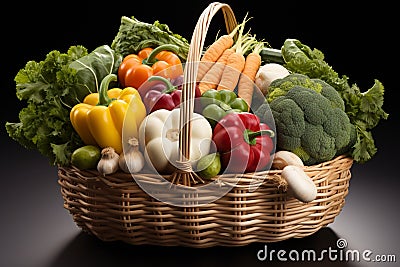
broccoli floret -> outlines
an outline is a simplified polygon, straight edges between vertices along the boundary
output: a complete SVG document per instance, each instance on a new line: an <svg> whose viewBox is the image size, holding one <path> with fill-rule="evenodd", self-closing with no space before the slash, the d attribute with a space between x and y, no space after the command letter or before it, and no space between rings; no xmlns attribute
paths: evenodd
<svg viewBox="0 0 400 267"><path fill-rule="evenodd" d="M298 155L306 165L311 165L332 159L338 152L345 153L352 141L351 135L354 128L344 110L337 106L331 105L332 101L321 94L312 89L301 86L295 86L286 93L287 94L271 101L270 108L274 117L277 135L277 148L283 150L288 150Z"/></svg>
<svg viewBox="0 0 400 267"><path fill-rule="evenodd" d="M350 134L350 138L349 143L345 146L338 150L335 156L338 156L344 154L348 154L352 151L351 150L355 144L357 140L357 132L356 128L352 123L351 125Z"/></svg>
<svg viewBox="0 0 400 267"><path fill-rule="evenodd" d="M303 160L308 164L313 164L319 162L326 161L331 159L335 156L336 152L335 145L335 137L329 135L324 129L323 125L314 125L306 122L305 132L301 138L301 146L304 150L309 156L308 158Z"/></svg>
<svg viewBox="0 0 400 267"><path fill-rule="evenodd" d="M349 118L343 111L338 108L333 108L335 109L331 109L331 113L328 120L324 122L323 126L326 132L331 136L335 136L335 147L340 148L347 146L350 140L350 132L354 126L350 122Z"/></svg>
<svg viewBox="0 0 400 267"><path fill-rule="evenodd" d="M330 105L334 107L338 107L344 111L344 102L339 93L330 85L321 79L315 78L312 79L305 75L297 73L292 73L283 78L274 80L270 85L268 91L267 100L270 104L272 100L273 100L280 96L284 96L292 89L296 86L300 86L308 88L313 90L316 92L321 94L330 101Z"/></svg>
<svg viewBox="0 0 400 267"><path fill-rule="evenodd" d="M292 73L282 78L272 81L268 89L267 99L269 103L274 99L280 96L284 96L291 89L295 86L303 86L314 90L320 93L322 89L323 85L317 82L313 82L308 76L302 74L296 73Z"/></svg>
<svg viewBox="0 0 400 267"><path fill-rule="evenodd" d="M321 95L310 89L308 90L302 90L306 87L299 86L295 86L289 91L284 99L289 99L295 102L297 106L301 109L305 117L306 121L315 125L321 124L326 121L329 114L329 109L324 108L330 105L329 100L323 97L321 99Z"/></svg>
<svg viewBox="0 0 400 267"><path fill-rule="evenodd" d="M274 107L272 110L272 103L270 107L276 122L276 116L278 116L286 123L280 125L279 131L283 134L290 135L294 137L301 137L304 131L305 127L304 113L301 109L296 102L289 98L282 97L275 100L273 107Z"/></svg>
<svg viewBox="0 0 400 267"><path fill-rule="evenodd" d="M331 86L325 82L321 80L318 81L325 84L322 89L320 93L326 98L329 100L332 107L336 107L344 111L345 111L345 108L344 101L341 97L339 93ZM314 80L314 81L319 79L311 79Z"/></svg>

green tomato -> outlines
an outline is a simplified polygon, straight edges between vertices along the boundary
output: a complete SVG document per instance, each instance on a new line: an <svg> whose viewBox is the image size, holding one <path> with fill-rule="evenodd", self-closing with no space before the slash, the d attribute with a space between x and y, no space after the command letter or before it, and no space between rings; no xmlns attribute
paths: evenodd
<svg viewBox="0 0 400 267"><path fill-rule="evenodd" d="M86 169L92 169L96 168L101 156L101 151L99 147L91 145L87 145L77 149L72 153L71 158L71 164L79 169L83 170Z"/></svg>

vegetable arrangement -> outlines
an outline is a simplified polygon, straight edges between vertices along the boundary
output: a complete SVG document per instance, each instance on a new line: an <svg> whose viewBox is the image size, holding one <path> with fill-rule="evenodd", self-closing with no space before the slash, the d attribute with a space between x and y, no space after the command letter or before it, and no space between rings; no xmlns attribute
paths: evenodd
<svg viewBox="0 0 400 267"><path fill-rule="evenodd" d="M245 30L247 17L230 33L219 37L205 50L198 67L195 106L193 116L190 157L193 169L203 178L210 179L223 172L240 173L266 170L271 167L282 170L295 197L305 202L312 201L316 194L310 182L302 171L305 166L328 161L339 155L347 155L360 163L368 161L377 151L370 131L382 120L389 116L383 109L384 89L382 83L377 80L372 88L363 93L356 85L350 85L348 76L339 76L325 60L321 51L309 47L294 39L286 39L281 49L274 49ZM170 30L168 26L157 21L153 24L144 23L134 18L122 17L119 30L110 46L103 44L90 53L82 46L71 46L67 53L52 51L40 62L30 61L15 76L17 97L28 105L20 111L19 122L6 124L7 134L26 148L35 149L50 159L52 164L62 166L72 165L81 169L96 169L104 176L120 171L131 173L154 170L162 174L170 174L176 170L175 162L179 157L179 127L183 74L182 64L186 61L189 45L186 39Z"/></svg>

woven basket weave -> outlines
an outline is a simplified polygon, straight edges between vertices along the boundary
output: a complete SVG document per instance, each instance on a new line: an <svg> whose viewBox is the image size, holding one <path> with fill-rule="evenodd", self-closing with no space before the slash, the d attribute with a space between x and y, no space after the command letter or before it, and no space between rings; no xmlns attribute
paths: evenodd
<svg viewBox="0 0 400 267"><path fill-rule="evenodd" d="M317 186L317 198L309 203L303 203L292 197L286 192L287 184L281 176L281 170L272 170L243 174L222 174L216 178L221 184L232 185L230 191L214 201L200 205L181 206L168 204L155 198L143 190L133 177L140 178L141 183L161 184L172 177L147 173L131 174L120 172L104 177L95 170L80 170L74 167L59 167L58 174L65 208L69 211L78 227L104 241L121 241L136 245L145 244L172 246L208 247L213 246L241 246L256 242L274 242L292 238L299 238L307 236L332 223L343 207L348 190L351 176L350 170L354 160L348 157L340 156L329 161L313 166L306 166L304 170ZM228 33L237 25L233 12L228 4L212 3L201 14L192 37L185 74L185 78L182 96L185 101L181 106L181 118L182 132L179 137L180 147L182 151L182 162L190 153L190 119L193 112L193 99L196 76L195 64L189 64L199 60L205 38L211 19L218 10L222 10ZM186 186L191 174L191 170L177 170L176 175L183 177L182 184ZM260 181L256 190L248 190L255 179ZM192 187L195 193L196 188Z"/></svg>

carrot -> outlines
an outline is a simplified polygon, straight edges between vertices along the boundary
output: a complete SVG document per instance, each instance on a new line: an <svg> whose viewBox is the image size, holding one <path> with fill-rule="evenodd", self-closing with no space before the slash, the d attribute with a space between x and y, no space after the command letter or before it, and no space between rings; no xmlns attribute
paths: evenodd
<svg viewBox="0 0 400 267"><path fill-rule="evenodd" d="M240 25L238 25L230 34L222 35L208 47L200 60L200 63L198 67L197 77L197 81L201 81L204 76L213 65L216 62L226 49L231 48L234 42L233 36L234 37Z"/></svg>
<svg viewBox="0 0 400 267"><path fill-rule="evenodd" d="M244 55L236 51L235 52L231 54L228 58L228 60L223 70L223 71L217 90L220 90L225 89L233 91L235 88L245 64L245 59Z"/></svg>
<svg viewBox="0 0 400 267"><path fill-rule="evenodd" d="M244 26L239 29L237 41L234 46L236 51L230 55L224 68L217 90L227 89L233 91L235 88L239 80L241 72L243 71L245 64L245 58L244 54L248 49L254 42L254 38L247 33L243 35ZM240 25L244 25L246 21L246 17L243 23Z"/></svg>
<svg viewBox="0 0 400 267"><path fill-rule="evenodd" d="M228 58L235 50L232 48L227 48L219 58L215 64L209 69L202 79L199 84L199 88L202 95L205 91L206 91L217 88L217 87L219 83L226 63Z"/></svg>
<svg viewBox="0 0 400 267"><path fill-rule="evenodd" d="M221 36L208 47L200 60L200 63L198 67L197 74L197 81L201 81L204 76L221 56L225 50L232 47L234 43L234 37L240 29L243 33L243 29L245 24L249 19L247 19L247 13L242 23L237 25L232 31L231 33Z"/></svg>
<svg viewBox="0 0 400 267"><path fill-rule="evenodd" d="M250 110L254 88L255 77L261 65L261 59L260 52L264 46L264 42L260 42L255 46L254 50L247 55L244 68L240 76L240 79L238 85L238 96L246 101Z"/></svg>

